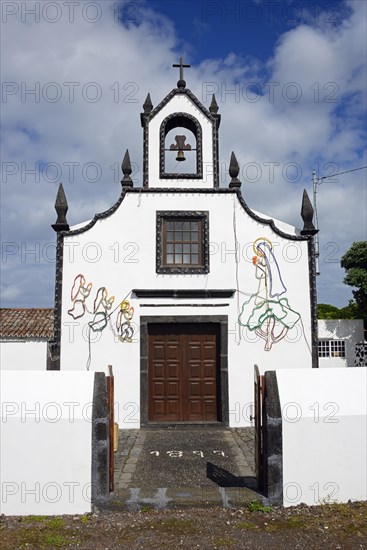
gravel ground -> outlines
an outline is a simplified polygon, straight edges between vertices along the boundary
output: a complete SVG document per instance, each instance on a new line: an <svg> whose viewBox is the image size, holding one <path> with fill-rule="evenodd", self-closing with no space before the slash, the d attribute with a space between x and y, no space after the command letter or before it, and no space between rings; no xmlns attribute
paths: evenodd
<svg viewBox="0 0 367 550"><path fill-rule="evenodd" d="M268 548L272 550L297 549L367 549L367 502L342 504L327 504L313 507L301 506L289 508L268 508L251 503L247 507L235 509L211 508L194 508L182 510L169 510L155 511L146 506L138 512L105 511L79 516L42 517L38 516L14 517L0 517L0 546L2 550L29 549L83 549L87 550L142 549L172 549L176 547L186 549L214 549L218 548L247 549Z"/></svg>

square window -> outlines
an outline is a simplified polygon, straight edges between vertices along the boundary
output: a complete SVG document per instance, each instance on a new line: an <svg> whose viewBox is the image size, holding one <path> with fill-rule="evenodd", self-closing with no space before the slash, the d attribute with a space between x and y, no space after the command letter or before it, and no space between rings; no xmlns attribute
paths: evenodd
<svg viewBox="0 0 367 550"><path fill-rule="evenodd" d="M345 357L345 341L339 340L334 340L336 341L331 340L330 343L330 352L332 357Z"/></svg>
<svg viewBox="0 0 367 550"><path fill-rule="evenodd" d="M319 357L338 357L345 358L345 340L320 340L318 343L318 353Z"/></svg>
<svg viewBox="0 0 367 550"><path fill-rule="evenodd" d="M193 212L171 211L169 212L157 212L157 240L156 267L157 273L180 273L184 274L195 273L209 273L209 256L208 251L209 245L208 216L208 212Z"/></svg>

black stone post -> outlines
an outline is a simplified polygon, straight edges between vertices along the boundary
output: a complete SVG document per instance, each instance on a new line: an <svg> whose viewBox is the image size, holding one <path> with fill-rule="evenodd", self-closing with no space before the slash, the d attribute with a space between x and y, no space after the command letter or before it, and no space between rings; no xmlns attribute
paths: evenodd
<svg viewBox="0 0 367 550"><path fill-rule="evenodd" d="M306 190L304 189L302 203L301 214L304 224L304 226L300 234L308 237L308 250L309 272L310 297L311 311L311 333L312 355L312 368L319 368L318 348L318 331L317 308L316 266L316 255L314 237L318 232L313 223L314 210Z"/></svg>
<svg viewBox="0 0 367 550"><path fill-rule="evenodd" d="M312 356L312 368L319 368L318 345L318 330L317 307L317 298L316 275L316 263L315 250L314 237L310 235L308 242L309 275L310 292L311 312L311 334Z"/></svg>
<svg viewBox="0 0 367 550"><path fill-rule="evenodd" d="M238 180L239 168L238 162L235 155L233 151L232 150L230 161L229 169L229 173L231 177L231 181L229 185L229 188L239 188L241 187L241 183L239 179Z"/></svg>
<svg viewBox="0 0 367 550"><path fill-rule="evenodd" d="M69 226L66 219L66 215L68 206L64 190L61 183L59 187L55 204L55 208L57 215L56 223L51 226L57 234L56 262L55 279L54 319L54 331L52 340L49 346L51 357L47 364L47 370L60 370L61 340L61 318L62 296L63 253L64 232L69 230Z"/></svg>
<svg viewBox="0 0 367 550"><path fill-rule="evenodd" d="M101 505L105 504L108 500L109 496L109 416L107 392L107 383L105 374L100 372L95 373L94 384L92 416L92 465L91 470L92 474L92 504Z"/></svg>
<svg viewBox="0 0 367 550"><path fill-rule="evenodd" d="M265 372L265 391L263 409L263 457L264 489L267 497L268 497L270 504L283 505L283 466L282 443L282 419L279 395L275 371Z"/></svg>
<svg viewBox="0 0 367 550"><path fill-rule="evenodd" d="M147 97L143 105L144 112L140 116L141 120L141 124L144 133L143 138L143 187L146 188L148 187L148 123L150 115L153 109L153 105L151 100L150 93L148 93Z"/></svg>

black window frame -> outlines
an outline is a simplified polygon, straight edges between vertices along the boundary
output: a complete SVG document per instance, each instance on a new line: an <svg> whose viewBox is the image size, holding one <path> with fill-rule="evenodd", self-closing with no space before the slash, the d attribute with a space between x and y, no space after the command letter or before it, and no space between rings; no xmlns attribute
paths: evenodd
<svg viewBox="0 0 367 550"><path fill-rule="evenodd" d="M204 274L209 273L209 211L157 211L156 230L156 272L160 274ZM198 265L186 264L170 264L166 263L166 249L165 226L166 222L173 221L191 221L200 221L201 229L198 240L199 248L199 257L201 261Z"/></svg>

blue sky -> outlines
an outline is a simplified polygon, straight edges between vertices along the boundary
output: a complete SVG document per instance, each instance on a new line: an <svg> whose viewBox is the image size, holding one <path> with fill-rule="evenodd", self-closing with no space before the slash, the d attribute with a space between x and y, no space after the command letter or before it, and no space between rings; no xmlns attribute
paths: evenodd
<svg viewBox="0 0 367 550"><path fill-rule="evenodd" d="M48 307L53 305L55 235L50 226L56 220L53 207L59 181L63 182L69 203L68 222L75 225L112 206L121 191L119 166L127 146L134 166L135 185L141 186L142 138L139 116L148 91L155 106L176 84L179 72L171 67L181 56L193 66L184 73L188 87L207 105L214 90L222 117L220 132L221 185L228 185L228 161L233 149L239 161L243 195L251 208L268 216L301 227L300 210L303 188L312 194L311 176L313 168L322 176L366 166L366 2L358 0L332 1L180 1L96 2L80 1L72 13L65 3L26 1L1 3L2 119L1 241L1 307ZM318 188L318 212L320 231L320 275L318 279L318 301L344 306L352 296L351 289L343 284L344 271L340 266L340 258L354 241L367 240L367 198L366 169L326 180Z"/></svg>
<svg viewBox="0 0 367 550"><path fill-rule="evenodd" d="M294 1L214 0L201 1L193 0L167 0L157 1L153 0L149 2L150 7L164 14L174 22L178 36L178 49L183 46L190 55L190 62L197 64L206 59L215 58L224 58L233 52L245 59L251 56L265 63L273 54L275 44L283 33L303 23L309 23L321 28L325 25L340 25L349 11L347 6L340 0L321 0L316 2L312 0ZM139 10L126 7L122 14L123 19L138 19Z"/></svg>

